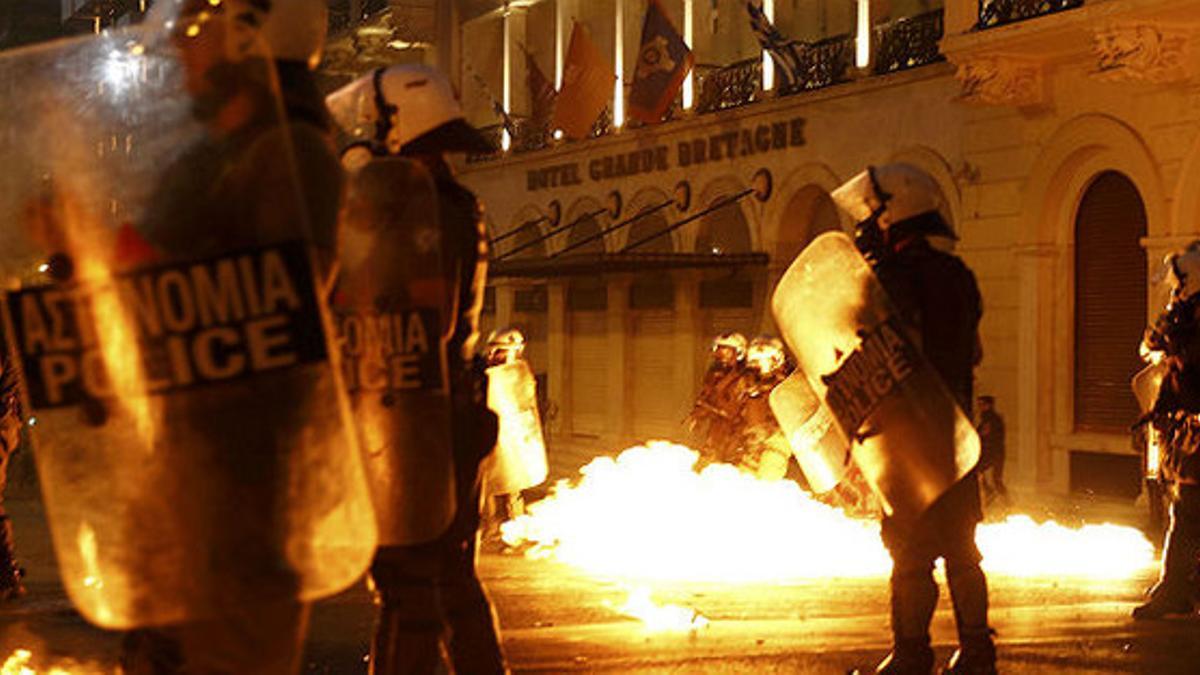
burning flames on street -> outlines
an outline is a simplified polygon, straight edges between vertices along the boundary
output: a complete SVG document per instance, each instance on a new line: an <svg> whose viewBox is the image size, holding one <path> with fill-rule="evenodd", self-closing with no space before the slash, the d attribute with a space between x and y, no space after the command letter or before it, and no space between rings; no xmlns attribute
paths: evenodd
<svg viewBox="0 0 1200 675"><path fill-rule="evenodd" d="M615 458L601 457L584 467L576 483L559 482L546 499L529 506L528 513L503 525L503 539L512 547L527 547L526 556L556 560L597 576L644 582L748 582L877 577L890 573L890 560L879 539L877 522L853 518L812 498L793 481L761 481L731 466L717 464L695 471L698 454L689 448L662 441L628 449ZM1069 528L1053 522L1037 523L1027 516L1013 516L1000 523L981 525L976 538L990 574L1032 578L1125 579L1155 565L1154 547L1137 529L1107 524ZM650 603L648 591L631 600L629 605Z"/></svg>
<svg viewBox="0 0 1200 675"><path fill-rule="evenodd" d="M69 662L59 665L45 667L37 665L34 653L30 649L19 648L6 658L0 666L0 675L96 675L100 673L113 671L104 671L98 668L88 668Z"/></svg>

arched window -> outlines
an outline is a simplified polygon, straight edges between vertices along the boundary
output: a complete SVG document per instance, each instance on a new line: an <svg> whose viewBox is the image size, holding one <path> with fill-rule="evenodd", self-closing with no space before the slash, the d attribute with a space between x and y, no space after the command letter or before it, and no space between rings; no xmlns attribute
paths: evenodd
<svg viewBox="0 0 1200 675"><path fill-rule="evenodd" d="M821 233L842 229L839 210L828 193L818 185L808 185L797 192L789 202L778 230L778 240L776 244L780 265L789 265L811 240Z"/></svg>
<svg viewBox="0 0 1200 675"><path fill-rule="evenodd" d="M511 237L511 242L506 250L519 251L512 256L516 258L544 258L546 254L545 240L541 240L542 232L538 225L535 221L524 221L516 226L515 233Z"/></svg>
<svg viewBox="0 0 1200 675"><path fill-rule="evenodd" d="M597 216L588 216L575 224L568 232L567 247L575 246L600 233L603 227ZM570 255L603 254L605 251L604 238L596 237L565 254Z"/></svg>
<svg viewBox="0 0 1200 675"><path fill-rule="evenodd" d="M1137 348L1146 323L1147 303L1146 257L1140 241L1147 233L1147 218L1143 202L1134 184L1120 172L1107 171L1097 175L1084 192L1075 219L1075 315L1074 422L1077 430L1125 433L1138 415L1138 407L1130 389L1130 379L1141 367Z"/></svg>
<svg viewBox="0 0 1200 675"><path fill-rule="evenodd" d="M744 253L750 252L753 247L749 225L739 202L731 202L717 209L702 218L695 246L695 252L717 254ZM714 198L713 203L719 201Z"/></svg>

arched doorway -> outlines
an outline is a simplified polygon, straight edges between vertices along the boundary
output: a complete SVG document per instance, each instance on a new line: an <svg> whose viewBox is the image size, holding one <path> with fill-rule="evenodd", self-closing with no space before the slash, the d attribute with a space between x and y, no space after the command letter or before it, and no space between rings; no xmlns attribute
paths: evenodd
<svg viewBox="0 0 1200 675"><path fill-rule="evenodd" d="M731 268L703 272L699 287L699 304L701 333L696 356L697 373L702 374L707 366L712 338L724 332L737 331L752 337L756 331L758 323L754 314L755 300L754 276L746 270ZM740 203L734 202L725 205L702 218L694 247L695 252L717 255L727 255L752 252L752 238L749 223ZM709 207L720 200L722 195L709 200Z"/></svg>
<svg viewBox="0 0 1200 675"><path fill-rule="evenodd" d="M1140 194L1130 179L1117 171L1106 171L1094 177L1084 192L1075 216L1075 254L1074 421L1076 430L1124 434L1138 415L1138 408L1129 386L1130 378L1143 366L1136 350L1145 327L1147 312L1146 254L1140 242L1147 232L1146 211Z"/></svg>
<svg viewBox="0 0 1200 675"><path fill-rule="evenodd" d="M773 267L782 272L816 236L822 233L841 229L841 216L838 208L827 191L817 185L808 185L795 193L784 212L778 231L778 239L773 246L774 254Z"/></svg>
<svg viewBox="0 0 1200 675"><path fill-rule="evenodd" d="M608 416L608 365L607 286L604 277L594 276L572 277L567 285L566 300L570 338L569 349L569 404L571 432L577 436L596 438L605 434ZM605 215L586 215L601 209L598 202L588 199L577 202L568 214L568 221L576 224L568 231L565 247L579 246L563 256L599 255L605 252L605 241L597 236L608 223Z"/></svg>
<svg viewBox="0 0 1200 675"><path fill-rule="evenodd" d="M630 364L633 375L630 379L630 395L631 431L636 439L674 439L678 434L681 400L687 394L675 391L677 353L675 347L676 316L675 307L675 284L671 273L664 271L642 271L633 276L629 293ZM666 210L658 210L639 219L630 226L628 241L637 242L664 231L670 224ZM635 249L637 254L669 254L675 251L672 234L664 234ZM668 201L666 194L655 188L639 194L633 201L637 213Z"/></svg>

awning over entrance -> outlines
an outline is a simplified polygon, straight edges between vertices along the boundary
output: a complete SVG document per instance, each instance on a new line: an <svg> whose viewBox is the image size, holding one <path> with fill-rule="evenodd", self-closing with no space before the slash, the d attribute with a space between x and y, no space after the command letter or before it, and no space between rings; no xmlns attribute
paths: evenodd
<svg viewBox="0 0 1200 675"><path fill-rule="evenodd" d="M531 278L552 278L584 275L628 273L680 269L723 269L753 267L765 267L769 261L769 255L764 252L755 252L735 254L685 253L648 253L626 252L618 253L570 255L551 258L532 258L503 260L492 263L489 269L489 276L496 278L502 277Z"/></svg>

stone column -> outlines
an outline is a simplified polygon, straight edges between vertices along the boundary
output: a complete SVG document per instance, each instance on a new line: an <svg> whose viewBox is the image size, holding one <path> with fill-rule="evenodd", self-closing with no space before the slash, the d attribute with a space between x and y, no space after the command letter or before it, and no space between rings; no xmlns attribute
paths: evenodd
<svg viewBox="0 0 1200 675"><path fill-rule="evenodd" d="M1067 476L1057 476L1050 438L1053 426L1055 372L1053 366L1054 337L1053 322L1054 268L1058 260L1058 251L1052 244L1019 246L1014 252L1018 268L1018 378L1017 413L1008 430L1008 463L1014 484L1025 489L1048 489L1065 492Z"/></svg>
<svg viewBox="0 0 1200 675"><path fill-rule="evenodd" d="M944 5L944 35L949 36L964 34L973 29L978 21L979 0L948 0Z"/></svg>
<svg viewBox="0 0 1200 675"><path fill-rule="evenodd" d="M436 67L447 76L458 91L462 91L463 80L461 70L461 28L457 2L439 1L433 3L435 8L436 58ZM361 0L352 0L352 7L361 7Z"/></svg>

